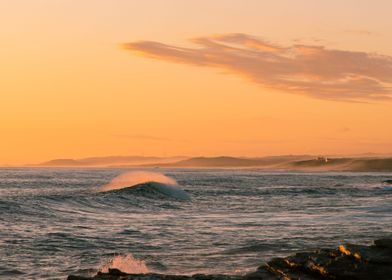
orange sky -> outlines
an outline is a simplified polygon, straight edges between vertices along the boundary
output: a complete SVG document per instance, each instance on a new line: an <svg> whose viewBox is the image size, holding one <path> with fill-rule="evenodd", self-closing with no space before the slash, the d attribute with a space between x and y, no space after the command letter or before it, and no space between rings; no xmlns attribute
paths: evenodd
<svg viewBox="0 0 392 280"><path fill-rule="evenodd" d="M392 39L391 0L313 1L309 0L245 1L185 1L179 0L121 1L17 0L0 2L0 113L0 164L17 164L41 162L54 158L76 158L112 155L206 155L259 156L277 154L348 154L369 152L392 153L392 101Z"/></svg>

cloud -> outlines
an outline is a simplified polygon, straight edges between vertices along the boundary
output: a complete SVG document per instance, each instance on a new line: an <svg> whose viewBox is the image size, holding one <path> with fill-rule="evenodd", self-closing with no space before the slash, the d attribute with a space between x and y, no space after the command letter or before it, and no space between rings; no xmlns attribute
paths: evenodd
<svg viewBox="0 0 392 280"><path fill-rule="evenodd" d="M123 44L124 49L137 52L141 55L157 59L200 66L219 68L242 76L265 88L275 89L284 92L305 95L316 98L345 101L366 102L377 100L390 100L392 96L392 57L373 53L353 51L329 49L323 46L296 44L289 46L282 46L241 33L236 33L197 38L191 41L199 47L195 48L188 48L175 46L152 41L142 41Z"/></svg>

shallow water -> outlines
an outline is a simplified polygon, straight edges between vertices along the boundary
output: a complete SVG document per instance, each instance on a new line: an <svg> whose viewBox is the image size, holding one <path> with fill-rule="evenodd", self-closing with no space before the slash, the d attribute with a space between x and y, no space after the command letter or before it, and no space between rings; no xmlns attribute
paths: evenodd
<svg viewBox="0 0 392 280"><path fill-rule="evenodd" d="M344 241L368 244L374 239L392 234L392 188L383 184L383 180L392 179L392 174L370 173L293 173L234 170L198 170L158 169L163 173L177 180L179 186L191 196L191 200L185 201L172 198L124 191L101 193L96 191L118 175L126 171L118 169L1 169L0 174L0 279L65 279L68 274L88 275L97 271L104 261L116 254L132 254L138 259L144 261L150 271L166 273L243 273L254 269L264 261L276 256L285 256L295 251L320 247L335 246Z"/></svg>

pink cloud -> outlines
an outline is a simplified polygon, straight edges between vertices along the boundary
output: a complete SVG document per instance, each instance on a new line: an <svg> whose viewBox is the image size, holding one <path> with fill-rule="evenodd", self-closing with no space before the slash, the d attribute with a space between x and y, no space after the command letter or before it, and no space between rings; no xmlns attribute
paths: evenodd
<svg viewBox="0 0 392 280"><path fill-rule="evenodd" d="M345 101L366 102L374 100L389 100L392 96L392 57L373 53L353 51L329 49L323 46L303 45L280 46L245 34L236 33L197 38L191 41L199 47L191 48L179 47L152 41L142 41L124 44L124 48L152 58L200 66L213 67L240 75L264 87L295 94L307 95L316 98Z"/></svg>

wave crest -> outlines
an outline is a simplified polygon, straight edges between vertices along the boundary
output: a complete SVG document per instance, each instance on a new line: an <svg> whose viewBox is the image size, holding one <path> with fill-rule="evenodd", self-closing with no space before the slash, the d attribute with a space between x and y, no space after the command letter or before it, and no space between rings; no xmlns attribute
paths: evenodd
<svg viewBox="0 0 392 280"><path fill-rule="evenodd" d="M138 171L131 171L121 174L116 177L109 183L100 188L98 192L104 192L108 191L121 189L126 188L144 183L150 182L154 182L161 183L167 185L173 185L173 186L177 185L176 180L161 173L156 172Z"/></svg>
<svg viewBox="0 0 392 280"><path fill-rule="evenodd" d="M160 183L156 182L149 182L145 183L139 184L125 189L129 192L140 194L144 196L154 198L167 197L176 199L181 200L189 200L190 196L184 191L180 189L173 186Z"/></svg>
<svg viewBox="0 0 392 280"><path fill-rule="evenodd" d="M128 254L126 255L119 255L115 256L107 261L103 264L101 266L98 271L105 273L107 273L110 269L114 268L118 269L123 272L133 274L142 274L150 272L147 266L144 261L134 258L132 254Z"/></svg>
<svg viewBox="0 0 392 280"><path fill-rule="evenodd" d="M154 198L167 197L176 199L181 200L190 200L190 197L187 192L184 191L179 188L177 182L172 178L160 173L154 172L127 172L116 177L108 184L100 188L98 192L122 192L135 194L139 194L143 196Z"/></svg>

